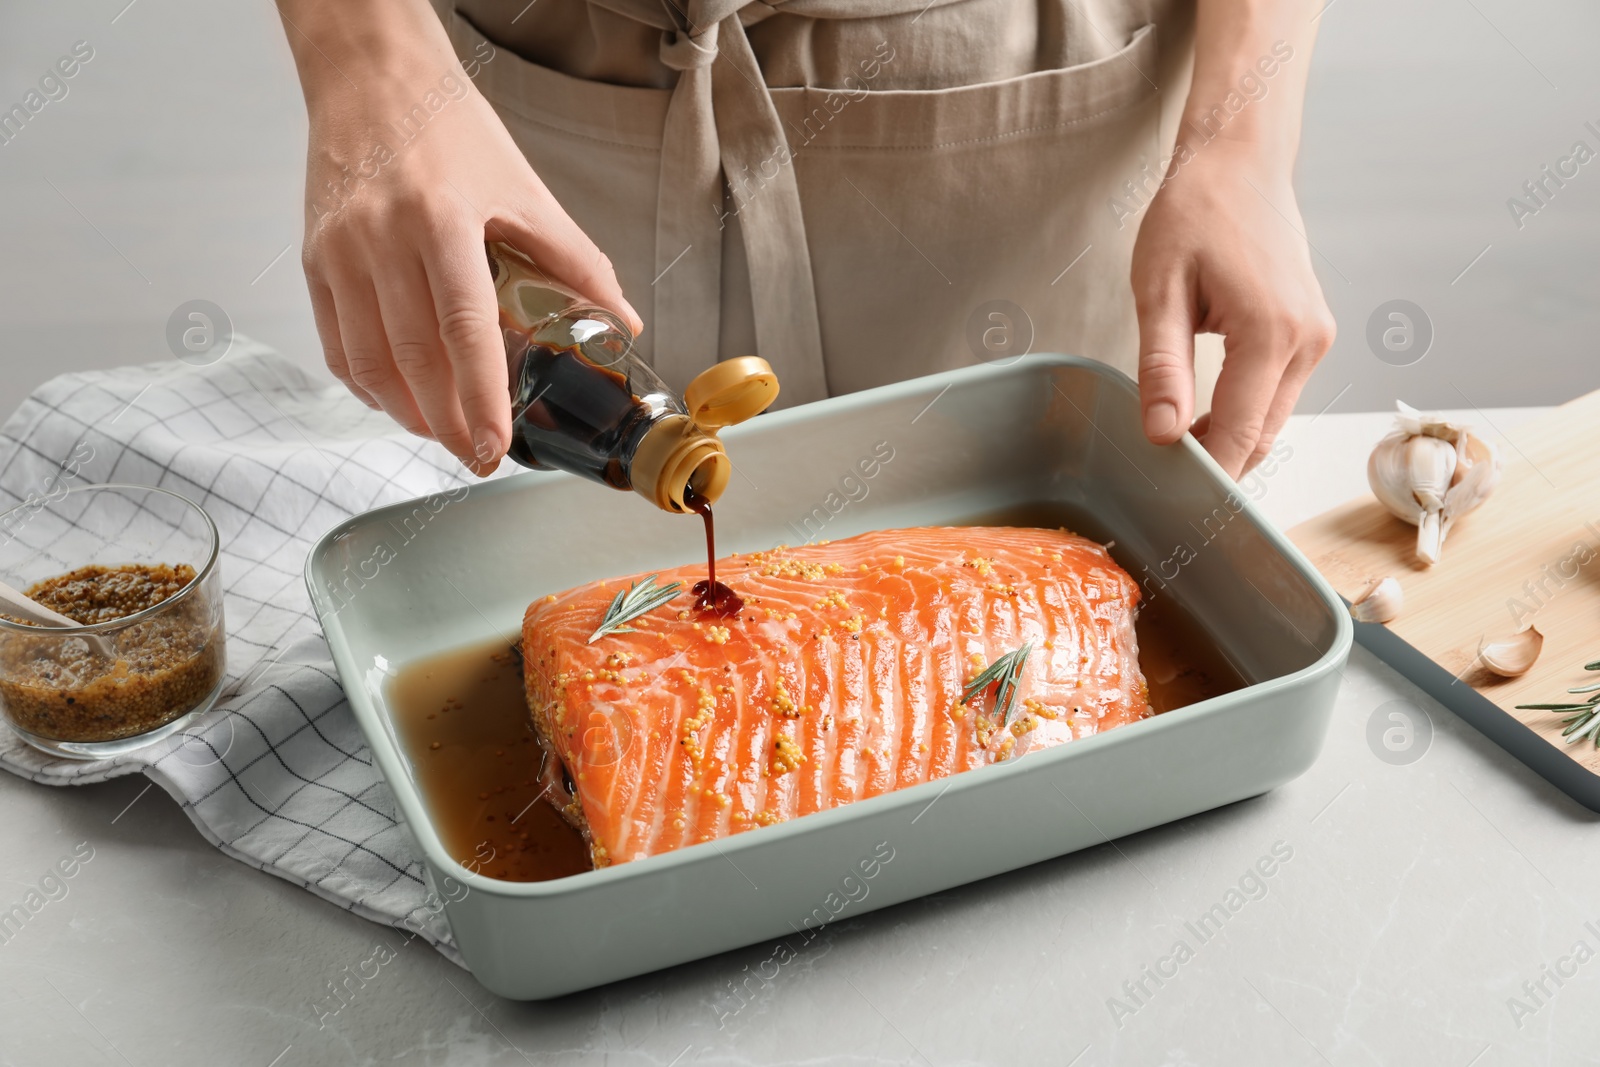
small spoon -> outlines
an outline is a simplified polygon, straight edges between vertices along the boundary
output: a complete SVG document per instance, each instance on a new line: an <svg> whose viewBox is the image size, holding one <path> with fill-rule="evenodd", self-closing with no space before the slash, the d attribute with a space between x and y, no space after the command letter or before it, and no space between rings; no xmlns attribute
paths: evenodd
<svg viewBox="0 0 1600 1067"><path fill-rule="evenodd" d="M81 624L36 602L5 582L0 581L0 610L35 623L43 627L79 627ZM100 635L87 635L85 639L95 651L109 659L116 659L110 641Z"/></svg>

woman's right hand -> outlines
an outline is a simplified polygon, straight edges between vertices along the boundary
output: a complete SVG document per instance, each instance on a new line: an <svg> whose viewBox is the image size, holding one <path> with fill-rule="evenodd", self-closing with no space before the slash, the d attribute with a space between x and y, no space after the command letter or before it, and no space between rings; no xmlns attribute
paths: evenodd
<svg viewBox="0 0 1600 1067"><path fill-rule="evenodd" d="M278 1L299 71L310 119L303 263L328 368L362 401L384 411L412 433L436 439L477 474L491 473L509 446L511 418L505 352L484 241L502 241L529 256L551 279L620 315L638 333L643 323L623 296L609 261L555 201L455 57L446 34L426 0ZM494 56L488 49L467 64L474 73Z"/></svg>

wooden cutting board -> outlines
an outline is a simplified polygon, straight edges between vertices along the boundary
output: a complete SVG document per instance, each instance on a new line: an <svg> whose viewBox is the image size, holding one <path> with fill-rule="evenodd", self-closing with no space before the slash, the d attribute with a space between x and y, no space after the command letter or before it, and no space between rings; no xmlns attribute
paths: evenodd
<svg viewBox="0 0 1600 1067"><path fill-rule="evenodd" d="M1403 613L1387 626L1357 625L1359 640L1431 694L1588 807L1600 812L1600 750L1588 741L1567 745L1560 713L1515 710L1518 704L1576 701L1565 690L1600 680L1600 672L1584 672L1583 664L1600 659L1600 394L1600 390L1575 400L1500 440L1503 469L1499 485L1481 508L1458 520L1448 535L1439 563L1429 569L1415 560L1416 528L1390 515L1369 493L1293 528L1288 534L1343 597L1351 601L1374 578L1394 576L1404 588ZM1507 636L1529 621L1545 635L1542 654L1530 672L1516 679L1502 679L1483 667L1477 655L1480 641ZM1484 417L1473 428L1486 439L1500 437Z"/></svg>

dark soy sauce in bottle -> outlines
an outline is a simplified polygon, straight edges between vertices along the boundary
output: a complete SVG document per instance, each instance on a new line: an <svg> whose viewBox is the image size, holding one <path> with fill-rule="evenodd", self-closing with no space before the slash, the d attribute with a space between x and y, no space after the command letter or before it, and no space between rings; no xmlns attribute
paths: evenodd
<svg viewBox="0 0 1600 1067"><path fill-rule="evenodd" d="M562 469L579 473L621 490L633 489L628 461L657 417L667 412L664 394L637 396L626 375L594 359L593 345L587 353L577 345L562 346L532 340L518 331L506 330L508 346L521 352L512 356L509 366L514 389L511 406L516 414L508 455L519 464L535 468Z"/></svg>

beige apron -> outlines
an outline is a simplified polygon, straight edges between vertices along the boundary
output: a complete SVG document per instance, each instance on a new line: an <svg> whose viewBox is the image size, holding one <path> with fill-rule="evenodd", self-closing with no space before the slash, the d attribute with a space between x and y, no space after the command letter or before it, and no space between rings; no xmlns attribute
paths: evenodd
<svg viewBox="0 0 1600 1067"><path fill-rule="evenodd" d="M1127 273L1140 209L1168 155L1188 78L1192 17L1190 0L631 0L438 0L459 55L480 60L475 80L553 195L612 260L624 291L646 321L641 351L676 388L716 359L753 352L768 358L782 378L784 404L796 404L1023 351L1062 351L1086 355L1135 372L1138 337Z"/></svg>

